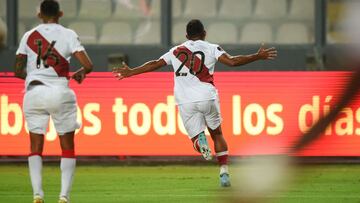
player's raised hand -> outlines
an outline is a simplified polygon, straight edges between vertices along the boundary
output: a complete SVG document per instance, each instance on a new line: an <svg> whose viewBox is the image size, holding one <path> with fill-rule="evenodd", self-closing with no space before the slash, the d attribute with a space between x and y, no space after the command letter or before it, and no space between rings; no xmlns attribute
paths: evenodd
<svg viewBox="0 0 360 203"><path fill-rule="evenodd" d="M114 67L113 69L113 73L115 77L119 80L121 80L127 77L130 77L131 70L128 65L124 62L122 63L122 67Z"/></svg>
<svg viewBox="0 0 360 203"><path fill-rule="evenodd" d="M275 47L267 48L266 49L264 44L262 44L257 53L260 59L265 60L274 60L277 56L277 51Z"/></svg>
<svg viewBox="0 0 360 203"><path fill-rule="evenodd" d="M73 79L79 84L81 84L86 77L86 72L84 68L80 68L79 70L74 73L71 77Z"/></svg>

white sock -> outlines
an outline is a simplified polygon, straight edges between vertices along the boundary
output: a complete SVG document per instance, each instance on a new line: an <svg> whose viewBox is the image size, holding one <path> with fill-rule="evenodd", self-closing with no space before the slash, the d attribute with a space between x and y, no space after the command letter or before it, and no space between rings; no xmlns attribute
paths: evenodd
<svg viewBox="0 0 360 203"><path fill-rule="evenodd" d="M35 156L29 156L28 158L28 162L30 175L33 192L34 196L37 195L44 197L44 193L42 187L42 157L38 155L33 155Z"/></svg>
<svg viewBox="0 0 360 203"><path fill-rule="evenodd" d="M69 199L69 195L72 185L73 179L76 163L76 159L74 158L61 158L61 162L60 166L61 170L61 190L60 197L65 197Z"/></svg>
<svg viewBox="0 0 360 203"><path fill-rule="evenodd" d="M225 173L229 174L228 165L221 165L220 168L220 175Z"/></svg>

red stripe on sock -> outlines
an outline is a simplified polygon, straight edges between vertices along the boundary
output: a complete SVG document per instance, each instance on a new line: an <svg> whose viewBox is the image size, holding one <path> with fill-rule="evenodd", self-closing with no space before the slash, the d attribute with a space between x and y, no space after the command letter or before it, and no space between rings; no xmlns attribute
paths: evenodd
<svg viewBox="0 0 360 203"><path fill-rule="evenodd" d="M62 157L65 158L75 158L75 151L73 150L63 150L62 153Z"/></svg>
<svg viewBox="0 0 360 203"><path fill-rule="evenodd" d="M222 156L218 156L217 158L219 165L227 165L228 159L228 155L224 155Z"/></svg>
<svg viewBox="0 0 360 203"><path fill-rule="evenodd" d="M42 153L31 153L28 155L29 157L34 156L38 156L42 157Z"/></svg>

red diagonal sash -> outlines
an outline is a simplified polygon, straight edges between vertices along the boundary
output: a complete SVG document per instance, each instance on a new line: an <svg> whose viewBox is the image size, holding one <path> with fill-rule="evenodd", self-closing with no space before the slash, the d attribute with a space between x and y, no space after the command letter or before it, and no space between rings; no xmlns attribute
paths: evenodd
<svg viewBox="0 0 360 203"><path fill-rule="evenodd" d="M185 61L185 65L189 70L191 66L191 57L193 56L193 52L186 47L185 46L181 46L174 50L173 54L177 57L180 52L184 52L187 53L188 57L187 59L185 55L182 54L177 58L182 62L184 63ZM196 77L198 77L200 81L212 84L213 85L214 85L214 81L213 74L212 76L209 72L209 68L208 68L204 65L203 65L201 70L202 71L198 73L197 72ZM200 69L201 64L201 60L196 54L194 57L194 63L193 67ZM195 72L197 70L192 70Z"/></svg>
<svg viewBox="0 0 360 203"><path fill-rule="evenodd" d="M60 77L65 77L69 78L69 72L70 66L68 61L54 48L53 47L52 52L56 56L61 60L57 61L60 63L57 64L56 60L52 57L48 57L47 60L47 64L52 67L58 75ZM30 49L36 53L38 53L38 46L36 42L39 40L43 41L42 42L42 49L41 51L42 55L45 55L50 44L38 31L34 31L29 37L27 43L28 47L30 47Z"/></svg>

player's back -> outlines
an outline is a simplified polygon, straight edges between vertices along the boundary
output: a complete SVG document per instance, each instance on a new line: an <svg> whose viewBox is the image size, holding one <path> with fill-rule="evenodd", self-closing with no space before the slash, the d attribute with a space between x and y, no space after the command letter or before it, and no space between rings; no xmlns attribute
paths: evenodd
<svg viewBox="0 0 360 203"><path fill-rule="evenodd" d="M68 81L71 55L75 52L84 50L79 41L78 37L74 31L66 28L59 24L42 24L27 32L24 36L23 35L17 54L22 54L27 55L27 68L26 87L32 81L36 80L48 85L53 85L68 86Z"/></svg>
<svg viewBox="0 0 360 203"><path fill-rule="evenodd" d="M219 56L225 53L218 45L200 40L193 41L189 40L180 45L173 48L166 54L162 57L167 63L173 66L175 74L175 84L174 91L176 100L178 104L188 103L218 99L217 91L214 85L214 80L213 76L215 65Z"/></svg>

